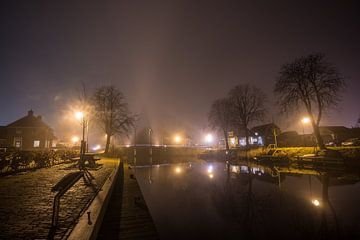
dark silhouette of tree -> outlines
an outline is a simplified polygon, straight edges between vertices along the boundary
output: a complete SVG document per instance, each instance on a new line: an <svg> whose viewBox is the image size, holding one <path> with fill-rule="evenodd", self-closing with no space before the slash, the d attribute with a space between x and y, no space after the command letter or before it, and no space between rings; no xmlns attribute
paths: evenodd
<svg viewBox="0 0 360 240"><path fill-rule="evenodd" d="M359 117L355 125L356 128L359 128L360 126L360 117Z"/></svg>
<svg viewBox="0 0 360 240"><path fill-rule="evenodd" d="M326 149L319 131L319 125L322 117L325 111L336 106L340 100L340 92L344 89L345 85L343 78L339 74L333 65L325 61L325 58L323 54L311 54L309 55L295 59L293 62L285 64L281 67L280 75L277 80L274 91L278 99L278 103L283 113L287 113L298 110L300 106L304 106L310 118L316 140L320 149Z"/></svg>
<svg viewBox="0 0 360 240"><path fill-rule="evenodd" d="M218 99L213 102L211 106L210 111L208 115L208 119L209 123L212 128L222 132L224 135L226 147L226 150L229 150L228 135L231 125L231 109L231 104L230 100L226 98L221 98L223 99Z"/></svg>
<svg viewBox="0 0 360 240"><path fill-rule="evenodd" d="M131 114L128 108L127 103L121 91L120 91L113 86L104 86L95 90L93 97L94 112L96 121L107 136L106 140L105 153L108 153L111 139L112 136L117 135L121 135L129 133L133 125L136 117Z"/></svg>
<svg viewBox="0 0 360 240"><path fill-rule="evenodd" d="M238 129L240 133L242 128L245 132L246 140L246 147L249 143L249 124L258 121L262 121L265 115L266 109L265 111L264 102L266 98L265 94L259 89L253 86L246 84L238 85L231 89L229 93L229 98L231 102L232 108L232 120L234 128Z"/></svg>

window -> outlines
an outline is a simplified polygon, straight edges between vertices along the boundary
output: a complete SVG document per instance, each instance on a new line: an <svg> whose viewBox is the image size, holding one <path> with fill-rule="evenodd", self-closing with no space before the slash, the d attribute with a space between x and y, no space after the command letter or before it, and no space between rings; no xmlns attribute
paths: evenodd
<svg viewBox="0 0 360 240"><path fill-rule="evenodd" d="M35 148L40 147L40 141L39 140L35 140L33 145L34 147Z"/></svg>
<svg viewBox="0 0 360 240"><path fill-rule="evenodd" d="M17 128L16 131L15 129L16 134L22 134L22 130Z"/></svg>
<svg viewBox="0 0 360 240"><path fill-rule="evenodd" d="M20 137L15 137L14 139L13 146L17 148L21 148L22 146L22 138Z"/></svg>

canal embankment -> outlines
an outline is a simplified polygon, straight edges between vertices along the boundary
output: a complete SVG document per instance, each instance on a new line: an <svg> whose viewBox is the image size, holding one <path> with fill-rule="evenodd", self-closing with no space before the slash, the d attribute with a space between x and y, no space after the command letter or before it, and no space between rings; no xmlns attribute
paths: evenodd
<svg viewBox="0 0 360 240"><path fill-rule="evenodd" d="M285 155L289 157L293 157L302 156L309 154L315 154L319 152L319 148L315 147L279 147L275 149L278 150L276 154L279 155ZM340 157L351 159L360 159L360 147L328 147L327 149L331 156L335 154ZM236 150L238 157L255 157L266 154L269 154L269 152L275 150L264 147L260 147L258 148L252 148L247 151L239 149L240 150Z"/></svg>
<svg viewBox="0 0 360 240"><path fill-rule="evenodd" d="M251 148L247 150L243 149L230 149L226 155L226 150L209 150L205 151L199 155L201 159L209 160L213 160L224 161L225 159L229 159L233 161L248 159L264 159L271 160L273 162L283 161L285 158L288 163L296 162L303 159L305 157L317 156L313 160L317 157L334 160L341 160L341 162L350 167L360 167L360 147L329 147L325 150L320 150L316 147L285 147L273 148L259 147L257 148Z"/></svg>
<svg viewBox="0 0 360 240"><path fill-rule="evenodd" d="M104 217L102 223L97 239L159 239L157 231L154 223L144 199L141 191L133 171L128 164L122 162L120 165L119 174L116 181L113 193L112 193L108 207Z"/></svg>

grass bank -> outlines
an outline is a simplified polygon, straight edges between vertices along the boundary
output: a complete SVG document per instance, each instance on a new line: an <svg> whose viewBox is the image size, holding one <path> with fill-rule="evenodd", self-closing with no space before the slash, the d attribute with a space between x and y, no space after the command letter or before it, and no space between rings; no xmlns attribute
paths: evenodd
<svg viewBox="0 0 360 240"><path fill-rule="evenodd" d="M281 147L277 148L277 150L281 150L276 154L291 157L302 156L306 154L313 154L320 150L319 149L318 147ZM338 152L342 157L347 158L356 158L360 160L360 147L328 147L327 149ZM237 150L237 156L240 157L253 157L262 155L267 154L269 153L269 149L265 148L252 148L247 151L240 149Z"/></svg>
<svg viewBox="0 0 360 240"><path fill-rule="evenodd" d="M290 157L302 156L306 154L313 154L320 150L316 147L285 147L283 148L277 148L282 152L279 154L283 154ZM360 160L360 147L328 147L327 149L338 152L342 157L347 158L356 159L356 158ZM263 155L264 154L268 151L264 149L261 151Z"/></svg>

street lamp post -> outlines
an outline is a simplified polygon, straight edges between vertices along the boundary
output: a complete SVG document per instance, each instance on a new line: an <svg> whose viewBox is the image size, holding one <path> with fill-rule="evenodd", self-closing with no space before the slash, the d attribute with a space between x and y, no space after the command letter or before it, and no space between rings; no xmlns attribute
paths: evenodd
<svg viewBox="0 0 360 240"><path fill-rule="evenodd" d="M309 123L310 121L311 120L307 117L304 117L304 119L303 117L301 121L302 125L302 135L303 143L304 147L306 145L305 142L305 136L304 136L305 134L304 129L304 125Z"/></svg>
<svg viewBox="0 0 360 240"><path fill-rule="evenodd" d="M151 143L152 138L151 137L152 133L152 129L150 127L149 129L149 149L150 161L151 167L152 165L152 141Z"/></svg>
<svg viewBox="0 0 360 240"><path fill-rule="evenodd" d="M133 150L134 160L135 172L136 174L136 159L137 161L136 157L137 159L136 153L137 155L136 150L136 145L137 129L135 125L134 130L134 145Z"/></svg>
<svg viewBox="0 0 360 240"><path fill-rule="evenodd" d="M85 159L84 159L86 148L85 134L87 126L87 123L83 112L76 112L75 115L76 118L80 120L81 120L82 128L82 138L80 148L80 157L79 166L80 170L82 170L84 166Z"/></svg>
<svg viewBox="0 0 360 240"><path fill-rule="evenodd" d="M152 140L151 142L152 138L151 140L152 131L153 131L150 127L149 130L149 150L150 160L149 175L149 180L148 178L150 185L152 182Z"/></svg>

